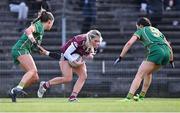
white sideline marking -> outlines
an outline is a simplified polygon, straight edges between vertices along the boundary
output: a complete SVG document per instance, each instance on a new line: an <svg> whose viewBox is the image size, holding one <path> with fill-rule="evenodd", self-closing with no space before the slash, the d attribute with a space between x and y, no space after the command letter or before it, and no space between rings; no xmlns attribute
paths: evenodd
<svg viewBox="0 0 180 113"><path fill-rule="evenodd" d="M1 113L180 113L180 112L0 112Z"/></svg>

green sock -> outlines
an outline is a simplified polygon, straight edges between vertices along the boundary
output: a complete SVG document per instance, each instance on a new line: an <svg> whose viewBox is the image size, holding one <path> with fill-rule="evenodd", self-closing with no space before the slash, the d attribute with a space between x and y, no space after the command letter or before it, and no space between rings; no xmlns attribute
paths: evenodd
<svg viewBox="0 0 180 113"><path fill-rule="evenodd" d="M132 93L128 93L126 97L128 99L132 99L133 98L133 94Z"/></svg>
<svg viewBox="0 0 180 113"><path fill-rule="evenodd" d="M18 88L23 89L25 85L23 82L20 82L17 87Z"/></svg>
<svg viewBox="0 0 180 113"><path fill-rule="evenodd" d="M139 97L140 98L144 98L146 94L146 92L141 91Z"/></svg>

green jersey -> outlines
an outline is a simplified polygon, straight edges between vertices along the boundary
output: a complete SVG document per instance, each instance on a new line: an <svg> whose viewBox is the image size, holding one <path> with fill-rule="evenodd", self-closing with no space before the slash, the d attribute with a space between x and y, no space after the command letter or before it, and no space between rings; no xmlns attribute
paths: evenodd
<svg viewBox="0 0 180 113"><path fill-rule="evenodd" d="M36 50L37 49L33 47L32 43L28 38L26 34L23 34L18 41L13 47L12 49L25 49L29 51L31 54L31 52ZM37 43L40 45L42 41L42 38L44 34L44 28L42 23L40 20L34 23L35 29L35 33L34 31L33 35Z"/></svg>
<svg viewBox="0 0 180 113"><path fill-rule="evenodd" d="M146 60L151 62L155 62L153 63L160 65L164 65L168 63L170 58L170 49L167 44L166 45L164 38L165 40L165 36L156 28L149 26L148 26L137 30L134 34L134 35L138 37L140 41L141 41L148 51L147 52L147 56Z"/></svg>
<svg viewBox="0 0 180 113"><path fill-rule="evenodd" d="M164 36L158 29L150 26L146 26L148 27L144 27L142 28L137 30L134 34L135 35L138 37L145 47L148 47L155 44L166 44L164 40L165 37Z"/></svg>

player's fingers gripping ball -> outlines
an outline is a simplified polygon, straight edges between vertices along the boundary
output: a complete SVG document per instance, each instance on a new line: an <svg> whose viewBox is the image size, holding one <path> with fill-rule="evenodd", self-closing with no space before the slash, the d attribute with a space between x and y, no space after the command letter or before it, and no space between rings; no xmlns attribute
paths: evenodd
<svg viewBox="0 0 180 113"><path fill-rule="evenodd" d="M70 60L69 62L70 66L74 67L74 68L78 67L83 64L84 64L84 60L83 59L79 54L76 53L72 54L72 57L76 60L71 62Z"/></svg>

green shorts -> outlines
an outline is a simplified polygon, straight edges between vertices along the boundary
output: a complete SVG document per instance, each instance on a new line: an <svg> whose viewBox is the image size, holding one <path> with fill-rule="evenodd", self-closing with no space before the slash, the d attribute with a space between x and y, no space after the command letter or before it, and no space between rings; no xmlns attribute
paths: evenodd
<svg viewBox="0 0 180 113"><path fill-rule="evenodd" d="M155 45L151 47L150 46L149 52L147 56L147 61L153 62L154 63L158 65L165 65L169 63L170 59L170 48L166 45Z"/></svg>
<svg viewBox="0 0 180 113"><path fill-rule="evenodd" d="M26 49L12 49L11 53L12 55L13 60L16 65L19 65L20 63L17 58L22 55L26 54L30 54L30 52Z"/></svg>

